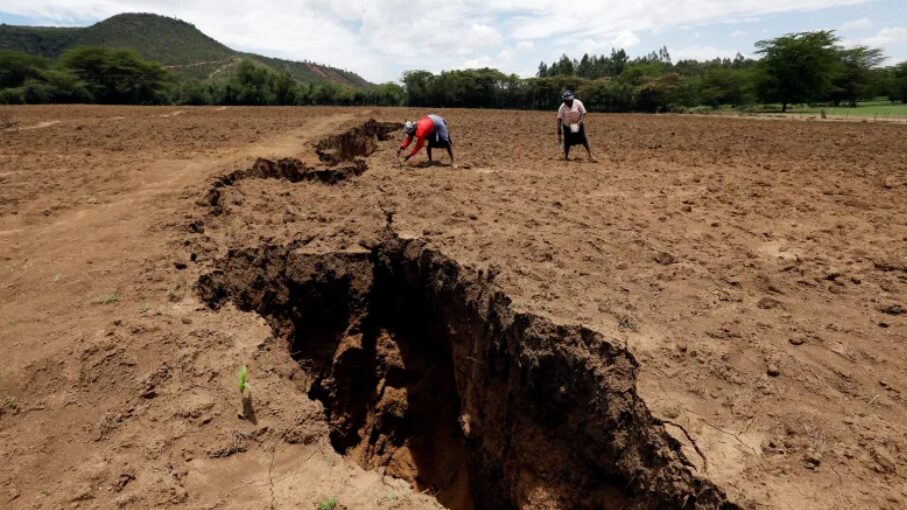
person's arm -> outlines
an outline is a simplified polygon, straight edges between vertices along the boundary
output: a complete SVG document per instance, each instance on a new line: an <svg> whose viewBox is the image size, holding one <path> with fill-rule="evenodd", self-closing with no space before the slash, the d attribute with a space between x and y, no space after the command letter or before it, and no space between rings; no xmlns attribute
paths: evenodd
<svg viewBox="0 0 907 510"><path fill-rule="evenodd" d="M563 118L563 105L558 110L556 125L557 127L557 131L558 143L561 144L562 142Z"/></svg>
<svg viewBox="0 0 907 510"><path fill-rule="evenodd" d="M415 146L411 153L405 157L405 161L407 161L411 158L415 156L422 148L425 142L425 138L420 136L421 137L417 137Z"/></svg>
<svg viewBox="0 0 907 510"><path fill-rule="evenodd" d="M396 152L396 153L399 158L400 153L408 147L412 141L414 137L413 135L408 135L406 139L401 144L398 148Z"/></svg>
<svg viewBox="0 0 907 510"><path fill-rule="evenodd" d="M579 106L578 110L579 110L581 115L580 117L579 124L583 126L586 114L586 110L583 103L579 101Z"/></svg>

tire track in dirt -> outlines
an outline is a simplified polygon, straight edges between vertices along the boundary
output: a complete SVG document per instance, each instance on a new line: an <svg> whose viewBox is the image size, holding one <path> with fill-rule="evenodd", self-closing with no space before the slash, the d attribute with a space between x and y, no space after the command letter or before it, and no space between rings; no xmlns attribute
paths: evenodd
<svg viewBox="0 0 907 510"><path fill-rule="evenodd" d="M41 129L53 126L61 123L63 121L57 120L53 120L51 121L44 121L33 125L12 127L4 129L3 131L28 131L32 130Z"/></svg>

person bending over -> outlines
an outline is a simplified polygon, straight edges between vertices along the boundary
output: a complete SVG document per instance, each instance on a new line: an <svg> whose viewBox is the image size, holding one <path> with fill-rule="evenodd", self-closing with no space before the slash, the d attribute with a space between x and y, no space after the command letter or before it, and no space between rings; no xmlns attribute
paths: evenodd
<svg viewBox="0 0 907 510"><path fill-rule="evenodd" d="M397 158L416 138L416 144L412 152L403 158L405 163L420 151L423 145L426 145L429 165L432 161L432 148L445 148L449 154L451 167L456 167L452 147L452 143L446 120L439 116L434 114L424 116L416 122L407 121L403 127L407 137L397 150Z"/></svg>

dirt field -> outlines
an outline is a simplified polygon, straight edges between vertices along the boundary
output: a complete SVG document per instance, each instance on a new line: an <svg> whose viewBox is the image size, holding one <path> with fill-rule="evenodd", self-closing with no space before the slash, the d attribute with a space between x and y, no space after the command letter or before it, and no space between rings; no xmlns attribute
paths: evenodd
<svg viewBox="0 0 907 510"><path fill-rule="evenodd" d="M460 168L445 165L398 167L392 155L401 135L393 124L423 112L385 109L6 107L0 113L18 124L0 132L0 353L0 506L7 508L313 508L333 497L341 508L849 508L905 508L907 492L907 127L896 125L663 116L590 116L588 132L600 162L559 161L552 112L439 111L449 120ZM237 388L237 369L249 367L251 396L243 401Z"/></svg>

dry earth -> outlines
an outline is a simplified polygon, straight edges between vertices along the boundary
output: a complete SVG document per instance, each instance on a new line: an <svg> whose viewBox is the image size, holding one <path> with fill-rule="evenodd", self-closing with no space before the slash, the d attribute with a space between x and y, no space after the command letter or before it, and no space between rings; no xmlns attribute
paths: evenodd
<svg viewBox="0 0 907 510"><path fill-rule="evenodd" d="M0 406L0 506L7 508L311 508L333 496L342 508L583 508L904 508L907 504L907 134L905 126L665 116L590 116L588 131L600 161L559 161L551 113L454 110L439 112L449 120L460 166L400 167L393 160L395 130L385 142L381 122L398 122L422 112L400 109L71 107L0 107L16 125L0 132ZM252 389L245 406L236 388L236 370L248 364Z"/></svg>

